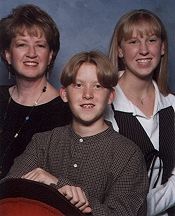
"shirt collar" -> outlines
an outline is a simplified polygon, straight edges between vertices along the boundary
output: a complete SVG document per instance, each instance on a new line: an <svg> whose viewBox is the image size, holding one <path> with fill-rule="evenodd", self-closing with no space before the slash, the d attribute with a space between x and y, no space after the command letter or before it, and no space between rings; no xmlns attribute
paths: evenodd
<svg viewBox="0 0 175 216"><path fill-rule="evenodd" d="M133 113L133 115L139 115L143 116L143 113L129 100L127 98L121 88L119 84L115 87L116 95L116 99L113 103L115 111L116 110L131 113ZM159 111L162 109L163 109L172 105L170 98L171 97L170 95L166 96L165 96L161 94L155 81L153 81L153 83L155 90L155 102L153 115L154 115Z"/></svg>

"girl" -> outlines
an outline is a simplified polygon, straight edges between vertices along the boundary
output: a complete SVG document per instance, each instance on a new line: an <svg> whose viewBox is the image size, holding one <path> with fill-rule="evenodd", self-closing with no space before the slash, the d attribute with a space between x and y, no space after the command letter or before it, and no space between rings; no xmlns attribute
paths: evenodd
<svg viewBox="0 0 175 216"><path fill-rule="evenodd" d="M172 106L175 98L170 92L167 82L167 68L168 48L167 35L164 27L160 19L150 11L141 9L132 11L126 14L120 19L115 28L110 45L109 54L110 59L117 68L119 72L119 82L115 89L117 96L112 107L108 109L106 118L112 122L114 128L122 134L135 142L141 149L145 157L150 184L150 189L147 197L148 205L148 216L155 215L167 215L171 207L175 205L175 175L175 145L174 122L174 110Z"/></svg>

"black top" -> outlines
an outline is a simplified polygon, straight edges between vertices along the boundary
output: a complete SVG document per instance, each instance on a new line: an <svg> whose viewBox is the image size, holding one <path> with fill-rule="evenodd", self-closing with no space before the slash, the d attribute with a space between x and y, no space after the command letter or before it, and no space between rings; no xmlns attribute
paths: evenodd
<svg viewBox="0 0 175 216"><path fill-rule="evenodd" d="M54 99L47 103L34 107L30 116L30 118L24 125L25 117L28 115L32 108L32 106L24 106L17 103L11 99L11 100L8 106L8 102L10 97L9 90L9 86L0 86L0 178L4 177L7 173L13 163L15 157L16 157L22 153L31 139L34 133L50 130L56 127L65 125L71 122L72 116L67 103L64 103L60 97ZM21 130L17 138L14 138L14 136L21 127Z"/></svg>

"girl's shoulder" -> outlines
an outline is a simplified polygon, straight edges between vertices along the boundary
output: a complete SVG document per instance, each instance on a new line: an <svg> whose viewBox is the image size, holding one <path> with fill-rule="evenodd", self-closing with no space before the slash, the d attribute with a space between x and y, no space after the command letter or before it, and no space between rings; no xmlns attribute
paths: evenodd
<svg viewBox="0 0 175 216"><path fill-rule="evenodd" d="M173 107L173 108L175 112L175 95L173 94L169 94L167 97L168 100L171 106Z"/></svg>

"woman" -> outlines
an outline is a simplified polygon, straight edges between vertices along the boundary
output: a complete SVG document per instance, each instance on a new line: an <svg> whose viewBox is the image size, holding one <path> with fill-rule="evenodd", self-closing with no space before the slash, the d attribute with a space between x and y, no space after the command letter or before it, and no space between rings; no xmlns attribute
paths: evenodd
<svg viewBox="0 0 175 216"><path fill-rule="evenodd" d="M115 28L110 45L109 56L113 63L118 68L119 74L119 82L115 89L117 97L113 104L112 109L109 108L106 119L112 121L114 129L135 142L141 149L145 157L150 183L150 190L147 198L148 202L148 211L147 215L167 215L170 210L169 208L175 205L175 187L172 185L175 184L175 145L174 122L174 110L172 106L175 100L175 97L170 93L167 82L167 70L168 48L167 35L164 27L160 19L150 11L141 9L132 11L121 17Z"/></svg>
<svg viewBox="0 0 175 216"><path fill-rule="evenodd" d="M71 114L68 108L58 94L58 90L53 87L47 80L47 75L51 70L60 47L59 38L59 32L55 23L49 15L38 7L33 5L24 5L13 9L11 14L0 20L0 47L1 57L8 69L10 73L14 75L16 82L16 84L12 86L0 86L0 103L1 111L0 116L1 120L0 149L0 158L1 174L0 178L4 177L13 163L15 157L22 153L26 147L34 133L40 132L53 129L55 127L64 125L70 122L71 118Z"/></svg>

